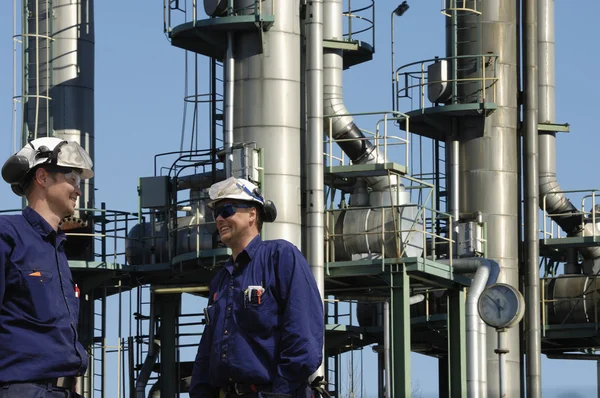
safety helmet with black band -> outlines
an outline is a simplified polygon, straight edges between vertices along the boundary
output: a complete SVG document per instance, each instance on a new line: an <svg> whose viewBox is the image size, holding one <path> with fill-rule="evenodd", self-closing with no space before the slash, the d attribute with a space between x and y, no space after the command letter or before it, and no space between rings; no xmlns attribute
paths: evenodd
<svg viewBox="0 0 600 398"><path fill-rule="evenodd" d="M18 152L7 159L2 168L2 177L11 187L14 193L20 196L25 196L25 184L30 176L38 167L45 166L50 171L64 172L66 173L75 170L80 174L81 179L88 179L94 176L92 169L93 163L88 153L76 141L66 141L56 137L43 137L31 141L27 144Z"/></svg>
<svg viewBox="0 0 600 398"><path fill-rule="evenodd" d="M214 209L218 202L226 199L243 201L255 204L261 211L263 222L274 222L277 216L277 212L275 204L271 201L265 199L260 190L255 184L245 179L232 177L212 185L209 190L209 195L211 200L208 204L209 208Z"/></svg>

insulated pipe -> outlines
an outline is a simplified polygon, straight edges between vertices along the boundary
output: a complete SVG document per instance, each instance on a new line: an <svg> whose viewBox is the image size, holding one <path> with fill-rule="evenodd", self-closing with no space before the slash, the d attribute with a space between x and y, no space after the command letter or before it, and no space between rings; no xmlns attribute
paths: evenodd
<svg viewBox="0 0 600 398"><path fill-rule="evenodd" d="M538 122L543 123L556 123L555 86L555 23L554 0L538 0L538 110ZM539 156L539 193L540 207L544 209L544 197L546 197L545 206L547 213L561 214L576 213L577 209L565 196L562 192L556 176L556 137L554 132L543 131L538 134ZM571 237L599 235L592 224L587 224L581 229L581 215L551 217ZM597 263L600 258L600 247L583 247L579 249L584 259ZM600 269L598 265L594 264L590 269L585 269L589 273L597 273Z"/></svg>
<svg viewBox="0 0 600 398"><path fill-rule="evenodd" d="M463 259L452 259L452 265L455 271L461 273L475 273L468 291L466 300L467 358L467 394L468 398L482 398L488 395L485 393L486 387L482 380L484 380L483 375L486 360L482 360L481 351L485 352L486 342L486 338L481 338L482 333L485 337L487 327L481 327L481 319L478 312L478 301L481 294L485 287L496 283L500 272L499 264L495 261L483 258L461 258ZM449 263L449 260L437 260L442 263Z"/></svg>
<svg viewBox="0 0 600 398"><path fill-rule="evenodd" d="M450 181L451 185L450 190L450 213L453 218L454 234L453 239L457 240L459 220L460 219L459 208L460 177L459 166L459 142L456 136L454 136L449 139L450 157Z"/></svg>
<svg viewBox="0 0 600 398"><path fill-rule="evenodd" d="M523 134L524 202L524 216L525 220L524 233L526 273L525 282L526 301L527 305L526 314L527 320L525 324L526 344L526 379L527 397L536 398L541 397L541 334L540 323L541 315L539 267L538 214L538 144L537 140L538 128L538 100L537 96L538 82L537 20L538 16L537 0L523 0L522 5L523 33L522 37L523 45L523 124L524 130Z"/></svg>
<svg viewBox="0 0 600 398"><path fill-rule="evenodd" d="M324 126L324 131L327 136L331 133L333 139L342 141L337 143L348 156L354 164L365 164L384 163L385 159L377 150L373 144L367 140L355 123L353 117L349 116L343 100L342 74L343 70L343 50L327 48L324 53L323 60L323 79L324 87L323 114L327 116L336 115L325 121ZM323 29L323 37L327 40L343 41L342 22L342 0L324 0L323 5L324 22ZM376 191L382 191L391 186L399 186L395 177L382 176L378 177L366 177L369 186Z"/></svg>
<svg viewBox="0 0 600 398"><path fill-rule="evenodd" d="M307 159L307 250L307 259L318 287L322 299L324 299L324 260L325 256L324 245L324 213L325 205L324 200L323 134L323 0L313 0L308 4L306 24L306 58L307 102L308 123L306 155ZM324 375L323 362L316 372L315 376Z"/></svg>
<svg viewBox="0 0 600 398"><path fill-rule="evenodd" d="M233 32L228 32L227 37L227 48L225 58L225 73L224 90L225 94L224 103L224 118L225 116L224 141L225 159L224 164L225 178L232 176L233 155L232 150L233 143L234 111L233 107L235 91L234 87L235 65Z"/></svg>
<svg viewBox="0 0 600 398"><path fill-rule="evenodd" d="M384 398L391 398L391 384L392 386L391 377L391 336L390 307L390 303L386 300L384 303L383 324L384 332L384 356L385 378L385 393Z"/></svg>

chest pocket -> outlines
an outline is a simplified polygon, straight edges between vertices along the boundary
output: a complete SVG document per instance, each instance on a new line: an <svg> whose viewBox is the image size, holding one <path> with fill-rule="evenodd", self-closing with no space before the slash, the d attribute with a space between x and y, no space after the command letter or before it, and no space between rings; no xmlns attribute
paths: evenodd
<svg viewBox="0 0 600 398"><path fill-rule="evenodd" d="M55 270L51 268L24 268L20 270L21 276L21 290L19 296L20 305L23 317L41 323L51 323L55 322L59 315L59 300L62 299L62 293L60 287L60 282Z"/></svg>
<svg viewBox="0 0 600 398"><path fill-rule="evenodd" d="M271 335L277 320L277 306L276 301L272 295L270 289L266 289L261 296L260 304L248 302L238 310L237 317L240 328L249 333L263 335L267 336Z"/></svg>

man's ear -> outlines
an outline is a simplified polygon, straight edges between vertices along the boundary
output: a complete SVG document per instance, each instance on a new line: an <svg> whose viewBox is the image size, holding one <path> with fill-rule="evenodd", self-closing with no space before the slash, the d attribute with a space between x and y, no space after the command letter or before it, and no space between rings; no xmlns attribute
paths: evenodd
<svg viewBox="0 0 600 398"><path fill-rule="evenodd" d="M49 175L47 171L43 168L39 167L35 172L34 180L38 182L37 183L43 187L45 187L47 183Z"/></svg>
<svg viewBox="0 0 600 398"><path fill-rule="evenodd" d="M253 221L255 225L256 224L258 216L258 213L257 215L258 209L255 207L251 207L251 213L253 217Z"/></svg>

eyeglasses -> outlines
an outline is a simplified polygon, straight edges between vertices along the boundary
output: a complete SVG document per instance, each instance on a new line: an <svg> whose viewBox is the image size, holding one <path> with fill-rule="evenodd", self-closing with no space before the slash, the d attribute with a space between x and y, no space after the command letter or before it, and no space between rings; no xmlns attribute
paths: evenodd
<svg viewBox="0 0 600 398"><path fill-rule="evenodd" d="M225 204L225 205L217 207L213 209L213 216L215 220L220 216L225 219L230 217L236 213L239 208L252 208L252 205L244 204Z"/></svg>
<svg viewBox="0 0 600 398"><path fill-rule="evenodd" d="M81 175L79 172L75 171L70 171L72 172L64 173L64 174L66 181L73 186L73 187L78 188L80 187L81 179Z"/></svg>

